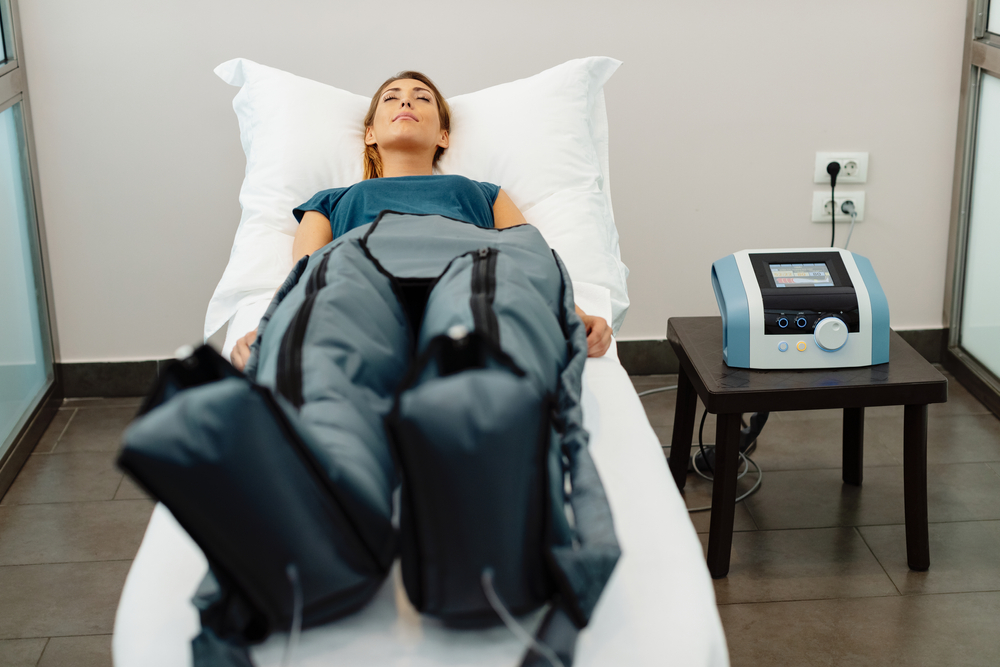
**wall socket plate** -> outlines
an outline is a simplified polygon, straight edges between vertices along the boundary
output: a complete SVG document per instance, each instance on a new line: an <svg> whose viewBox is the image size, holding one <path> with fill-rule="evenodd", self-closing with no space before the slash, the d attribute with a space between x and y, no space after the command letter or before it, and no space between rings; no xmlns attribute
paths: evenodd
<svg viewBox="0 0 1000 667"><path fill-rule="evenodd" d="M830 162L835 161L839 163L841 168L837 178L837 183L867 183L868 163L869 156L868 152L817 152L816 157L814 179L814 183L830 183L830 176L827 171L827 167Z"/></svg>
<svg viewBox="0 0 1000 667"><path fill-rule="evenodd" d="M857 222L864 221L865 201L865 191L843 191L837 190L835 194L836 212L835 222L850 222L851 217L841 211L841 207L843 203L849 200L854 203L857 214ZM830 205L830 191L813 191L812 222L830 223L831 218Z"/></svg>

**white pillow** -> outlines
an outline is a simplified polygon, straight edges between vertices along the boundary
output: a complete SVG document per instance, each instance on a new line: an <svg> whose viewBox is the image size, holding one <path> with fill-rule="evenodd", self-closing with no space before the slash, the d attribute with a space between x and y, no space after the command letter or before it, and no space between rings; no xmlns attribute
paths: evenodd
<svg viewBox="0 0 1000 667"><path fill-rule="evenodd" d="M569 61L535 76L449 99L452 110L451 145L439 161L438 170L500 185L564 260L573 278L606 287L611 294L612 327L617 331L628 307L626 280L629 271L621 262L610 199L607 120L602 87L621 63L604 56ZM228 265L208 306L205 325L206 340L234 316L241 307L270 296L291 269L291 247L297 224L290 211L320 190L351 185L362 179L362 122L371 99L242 59L235 59L219 65L214 72L226 82L242 88L233 100L248 166L239 198L243 211Z"/></svg>

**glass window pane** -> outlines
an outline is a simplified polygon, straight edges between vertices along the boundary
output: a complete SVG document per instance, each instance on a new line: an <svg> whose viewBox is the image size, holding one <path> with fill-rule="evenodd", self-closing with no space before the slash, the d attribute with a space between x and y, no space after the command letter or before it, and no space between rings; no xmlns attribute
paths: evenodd
<svg viewBox="0 0 1000 667"><path fill-rule="evenodd" d="M1000 34L1000 0L992 0L988 9L987 28L988 33Z"/></svg>
<svg viewBox="0 0 1000 667"><path fill-rule="evenodd" d="M984 73L982 77L972 190L961 328L961 346L995 375L1000 376L1000 260L1000 151L1000 79Z"/></svg>
<svg viewBox="0 0 1000 667"><path fill-rule="evenodd" d="M12 35L12 27L10 17L10 9L8 0L0 0L0 64L6 60L14 58L14 53Z"/></svg>
<svg viewBox="0 0 1000 667"><path fill-rule="evenodd" d="M39 267L36 230L32 203L29 196L20 107L19 103L0 113L0 459L4 455L12 440L46 389L51 377L51 363L43 287Z"/></svg>

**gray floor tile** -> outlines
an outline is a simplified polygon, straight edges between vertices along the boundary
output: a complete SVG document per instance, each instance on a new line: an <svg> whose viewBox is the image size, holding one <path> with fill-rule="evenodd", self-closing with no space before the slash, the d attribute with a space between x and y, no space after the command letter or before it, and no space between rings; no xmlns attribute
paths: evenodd
<svg viewBox="0 0 1000 667"><path fill-rule="evenodd" d="M1000 421L991 414L937 417L928 417L927 456L928 463L954 463L996 461L1000 460ZM903 449L902 419L900 417L898 430L889 430L885 432L885 444L891 453L901 458Z"/></svg>
<svg viewBox="0 0 1000 667"><path fill-rule="evenodd" d="M808 530L757 531L734 533L729 577L714 581L717 601L720 605L750 602L770 602L774 601L897 595L897 590L854 527ZM703 547L707 549L708 535L700 535Z"/></svg>
<svg viewBox="0 0 1000 667"><path fill-rule="evenodd" d="M866 469L862 487L843 484L840 469L766 472L761 490L745 502L757 526L763 530L778 529L897 524L904 523L902 467L875 467ZM1000 520L1000 476L995 475L986 464L928 465L928 514L930 522L988 520Z"/></svg>
<svg viewBox="0 0 1000 667"><path fill-rule="evenodd" d="M648 389L676 385L677 381L677 374L655 374L653 375L646 375L630 376L630 380L638 393Z"/></svg>
<svg viewBox="0 0 1000 667"><path fill-rule="evenodd" d="M997 619L1000 614L1000 593L966 593L962 594L784 602L765 604L726 605L719 608L729 647L732 667L790 665L819 665L863 667L968 667L1000 664L1000 635L997 631Z"/></svg>
<svg viewBox="0 0 1000 667"><path fill-rule="evenodd" d="M148 499L151 497L143 491L141 487L131 480L128 475L124 475L120 485L114 497L115 500L125 500Z"/></svg>
<svg viewBox="0 0 1000 667"><path fill-rule="evenodd" d="M808 420L804 419L784 420L776 417L787 413L776 413L770 417L758 439L757 446L751 457L766 471L817 469L823 468L838 469L842 467L843 440L842 412L838 414L836 419L821 418ZM902 420L882 419L866 418L864 440L864 465L869 466L901 465L902 458L893 454L883 444L887 434L896 429L902 433Z"/></svg>
<svg viewBox="0 0 1000 667"><path fill-rule="evenodd" d="M944 403L937 403L928 405L928 413L930 418L964 415L981 415L990 414L989 410L973 396L949 374L943 373L949 381L948 390L948 401ZM889 416L903 418L903 406L886 406L884 407L870 408L866 411L875 416L885 417Z"/></svg>
<svg viewBox="0 0 1000 667"><path fill-rule="evenodd" d="M138 409L144 399L143 397L119 397L115 398L68 398L63 400L63 407L83 408L103 407L130 407Z"/></svg>
<svg viewBox="0 0 1000 667"><path fill-rule="evenodd" d="M673 424L676 402L676 391L669 391L645 396L640 398L650 424L655 427L669 426Z"/></svg>
<svg viewBox="0 0 1000 667"><path fill-rule="evenodd" d="M111 500L118 489L123 473L115 467L115 453L77 452L73 453L35 454L30 456L0 504L1 505L106 500Z"/></svg>
<svg viewBox="0 0 1000 667"><path fill-rule="evenodd" d="M928 514L930 522L990 520L1000 520L1000 478L985 464L971 463L969 464L937 465L928 465Z"/></svg>
<svg viewBox="0 0 1000 667"><path fill-rule="evenodd" d="M687 476L683 497L688 508L706 507L711 505L712 493L712 483L692 473ZM748 531L758 529L744 503L740 502L736 504L734 519L734 531ZM711 515L711 510L688 513L698 533L708 533ZM751 486L743 482L749 482L750 478L748 477L740 482L739 493L741 494Z"/></svg>
<svg viewBox="0 0 1000 667"><path fill-rule="evenodd" d="M0 589L3 593L3 602L0 606L0 638L48 637L112 633L117 604L131 561L107 561L103 562L10 566L0 567Z"/></svg>
<svg viewBox="0 0 1000 667"><path fill-rule="evenodd" d="M153 508L153 503L145 500L68 503L0 506L0 566L71 562L132 559L137 551Z"/></svg>
<svg viewBox="0 0 1000 667"><path fill-rule="evenodd" d="M49 639L43 638L0 640L0 665L7 667L35 667Z"/></svg>
<svg viewBox="0 0 1000 667"><path fill-rule="evenodd" d="M659 440L661 445L668 448L672 444L673 428L672 423L667 425L653 426L654 432ZM714 419L711 424L707 422L703 436L703 441L705 445L714 445L715 436ZM698 425L696 423L692 436L692 442L693 450L698 449Z"/></svg>
<svg viewBox="0 0 1000 667"><path fill-rule="evenodd" d="M843 410L799 410L797 411L784 411L771 413L769 419L786 422L803 421L836 421L841 422L843 417Z"/></svg>
<svg viewBox="0 0 1000 667"><path fill-rule="evenodd" d="M925 572L912 572L906 565L905 529L903 525L862 527L858 529L866 542L898 589L903 595L987 591L1000 591L1000 522L951 522L929 524L930 569Z"/></svg>
<svg viewBox="0 0 1000 667"><path fill-rule="evenodd" d="M82 451L115 452L120 449L122 434L134 417L136 411L134 407L96 407L84 409L78 409L74 418L67 427L55 448L53 453L84 452Z"/></svg>
<svg viewBox="0 0 1000 667"><path fill-rule="evenodd" d="M72 408L60 408L44 433L32 453L48 453L52 451L74 416L76 410Z"/></svg>
<svg viewBox="0 0 1000 667"><path fill-rule="evenodd" d="M651 417L649 408L647 414L654 431L660 439L662 445L667 446L671 445L674 413L674 405L670 404L669 415L658 417L655 412ZM707 445L713 444L715 440L716 415L707 414L703 432L703 442ZM698 400L692 433L692 443L697 447L699 430L704 406Z"/></svg>
<svg viewBox="0 0 1000 667"><path fill-rule="evenodd" d="M1000 462L987 462L987 466L991 468L999 477L1000 475Z"/></svg>
<svg viewBox="0 0 1000 667"><path fill-rule="evenodd" d="M902 468L867 468L863 487L856 487L842 483L842 471L837 469L765 472L761 489L745 502L757 525L763 530L865 525L872 524L903 523Z"/></svg>
<svg viewBox="0 0 1000 667"><path fill-rule="evenodd" d="M640 399L643 404L646 414L651 426L657 428L670 427L673 422L675 404L671 396L669 400L665 397L653 395L646 397ZM669 444L669 435L668 438L665 444Z"/></svg>
<svg viewBox="0 0 1000 667"><path fill-rule="evenodd" d="M99 635L68 637L54 637L50 639L39 662L37 667L112 667L112 635Z"/></svg>

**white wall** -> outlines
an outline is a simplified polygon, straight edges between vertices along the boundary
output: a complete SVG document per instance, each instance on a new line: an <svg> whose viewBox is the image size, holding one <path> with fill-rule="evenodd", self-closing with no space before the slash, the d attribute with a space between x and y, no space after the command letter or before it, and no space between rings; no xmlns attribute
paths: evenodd
<svg viewBox="0 0 1000 667"><path fill-rule="evenodd" d="M239 215L238 194L244 166L231 100L236 91L211 74L215 65L238 55L367 95L390 73L407 67L426 71L449 96L529 75L570 58L599 54L625 61L606 88L611 130L611 170L623 259L629 265L632 307L620 338L663 338L668 316L716 314L708 276L711 261L741 248L828 244L829 227L810 222L814 153L826 150L865 150L871 153L865 220L855 231L851 249L870 257L887 292L895 328L940 328L966 3L935 0L810 0L512 1L486 4L465 1L352 3L317 0L141 3L133 0L20 0L20 8L62 362L164 358L181 344L199 340L205 306L224 267Z"/></svg>

